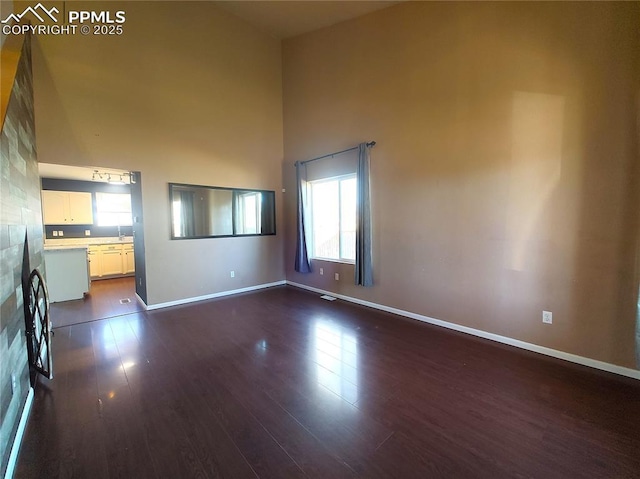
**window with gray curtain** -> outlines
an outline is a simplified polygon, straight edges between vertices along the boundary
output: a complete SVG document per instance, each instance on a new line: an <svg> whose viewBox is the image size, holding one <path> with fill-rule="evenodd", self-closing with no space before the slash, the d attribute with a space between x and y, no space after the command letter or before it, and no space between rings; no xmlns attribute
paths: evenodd
<svg viewBox="0 0 640 479"><path fill-rule="evenodd" d="M297 230L296 271L306 273L311 272L310 259L329 260L355 264L355 285L373 286L369 173L369 147L364 142L355 150L304 164L300 162L296 163L297 185Z"/></svg>

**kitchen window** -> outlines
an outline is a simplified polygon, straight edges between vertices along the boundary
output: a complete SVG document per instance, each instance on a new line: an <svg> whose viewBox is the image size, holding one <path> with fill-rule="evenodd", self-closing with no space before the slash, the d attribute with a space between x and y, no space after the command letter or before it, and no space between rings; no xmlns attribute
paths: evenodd
<svg viewBox="0 0 640 479"><path fill-rule="evenodd" d="M110 193L96 192L96 199L97 226L132 226L131 195L127 193Z"/></svg>

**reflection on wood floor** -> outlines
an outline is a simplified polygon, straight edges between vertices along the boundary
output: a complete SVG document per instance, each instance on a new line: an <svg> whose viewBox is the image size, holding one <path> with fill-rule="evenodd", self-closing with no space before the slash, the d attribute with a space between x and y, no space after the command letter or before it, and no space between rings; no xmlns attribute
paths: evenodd
<svg viewBox="0 0 640 479"><path fill-rule="evenodd" d="M59 328L53 340L55 379L40 379L17 466L16 478L157 478L278 478L301 477L334 478L473 478L534 477L538 478L637 477L640 466L640 382L344 302L328 302L311 293L285 286L263 291Z"/></svg>
<svg viewBox="0 0 640 479"><path fill-rule="evenodd" d="M50 306L50 313L53 329L62 327L126 314L143 310L142 306L135 297L135 277L125 277L102 280L95 280L91 282L90 294L83 299L53 303ZM129 302L120 302L128 298Z"/></svg>

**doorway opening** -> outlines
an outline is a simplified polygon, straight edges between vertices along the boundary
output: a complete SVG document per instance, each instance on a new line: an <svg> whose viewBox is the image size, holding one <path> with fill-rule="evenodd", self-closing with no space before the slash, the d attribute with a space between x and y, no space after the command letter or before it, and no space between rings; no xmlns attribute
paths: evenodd
<svg viewBox="0 0 640 479"><path fill-rule="evenodd" d="M132 172L100 167L74 167L40 163L39 170L41 180L46 278L51 302L50 315L53 329L143 311L146 298L142 212L141 176L139 172ZM74 276L69 274L72 260L77 265Z"/></svg>

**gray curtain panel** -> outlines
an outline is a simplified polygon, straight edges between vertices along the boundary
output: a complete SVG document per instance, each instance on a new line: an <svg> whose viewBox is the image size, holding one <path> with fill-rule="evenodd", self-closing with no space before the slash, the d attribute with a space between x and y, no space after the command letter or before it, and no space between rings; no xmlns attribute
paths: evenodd
<svg viewBox="0 0 640 479"><path fill-rule="evenodd" d="M373 286L372 253L371 211L370 208L370 159L369 152L370 148L365 142L359 145L358 157L357 180L356 217L356 246L355 269L355 285Z"/></svg>
<svg viewBox="0 0 640 479"><path fill-rule="evenodd" d="M304 207L305 205L305 194L304 187L305 179L304 168L307 168L301 163L296 161L296 178L297 200L297 231L296 246L295 271L302 273L308 273L312 272L308 254L306 236Z"/></svg>

